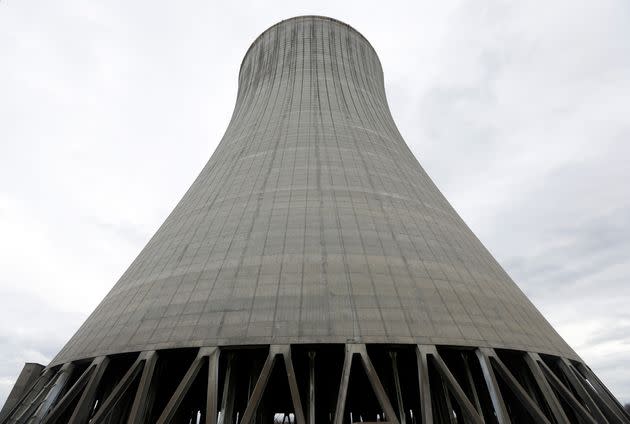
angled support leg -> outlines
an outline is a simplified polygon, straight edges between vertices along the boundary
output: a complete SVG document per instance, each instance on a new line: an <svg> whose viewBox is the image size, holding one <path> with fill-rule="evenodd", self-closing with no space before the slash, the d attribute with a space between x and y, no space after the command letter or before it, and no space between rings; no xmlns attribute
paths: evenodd
<svg viewBox="0 0 630 424"><path fill-rule="evenodd" d="M345 347L345 355L340 386L338 394L337 404L335 414L334 424L341 424L343 421L348 386L353 358L355 354L359 356L371 386L376 396L388 422L398 424L398 419L373 365L368 355L365 344L347 344Z"/></svg>
<svg viewBox="0 0 630 424"><path fill-rule="evenodd" d="M478 348L476 352L492 402L497 419L499 424L508 424L511 422L502 396L491 364L488 355L489 350L485 348Z"/></svg>
<svg viewBox="0 0 630 424"><path fill-rule="evenodd" d="M98 410L90 422L90 424L98 424L107 418L113 411L142 371L145 364L145 356L141 353L136 360L130 367L121 380L116 386L104 402L99 406Z"/></svg>
<svg viewBox="0 0 630 424"><path fill-rule="evenodd" d="M442 389L442 395L444 399L444 403L440 405L443 410L443 414L444 412L450 424L457 424L451 400L449 395L449 391L443 379L441 377L440 381L440 385Z"/></svg>
<svg viewBox="0 0 630 424"><path fill-rule="evenodd" d="M34 398L39 396L45 388L47 389L52 385L51 382L56 373L49 368L46 368L30 386L9 409L5 410L3 408L2 414L0 414L0 423L9 422L8 418L16 414L19 409L24 407L25 404L31 405ZM9 407L6 403L4 407Z"/></svg>
<svg viewBox="0 0 630 424"><path fill-rule="evenodd" d="M468 356L462 352L461 356L464 366L464 370L466 375L467 383L470 388L473 397L476 410L481 417L483 413L480 401L470 367Z"/></svg>
<svg viewBox="0 0 630 424"><path fill-rule="evenodd" d="M608 402L610 406L616 405L617 409L626 419L630 421L630 413L626 412L625 408L621 404L617 399L606 387L596 375L592 372L590 368L582 363L578 363L577 368L588 380L593 386L600 395L601 398Z"/></svg>
<svg viewBox="0 0 630 424"><path fill-rule="evenodd" d="M208 357L208 386L206 406L206 415L205 424L217 424L217 416L218 390L219 368L219 360L220 350L218 349Z"/></svg>
<svg viewBox="0 0 630 424"><path fill-rule="evenodd" d="M573 373L577 381L598 405L600 409L609 420L614 423L625 424L630 423L630 419L627 419L618 412L616 408L612 405L603 397L586 381L582 375L569 361L565 359L565 362L569 371Z"/></svg>
<svg viewBox="0 0 630 424"><path fill-rule="evenodd" d="M417 345L416 351L418 370L418 375L420 399L422 414L422 424L433 424L433 417L432 406L431 391L428 367L428 354L434 346Z"/></svg>
<svg viewBox="0 0 630 424"><path fill-rule="evenodd" d="M284 346L280 346L274 349L280 354L282 354L289 383L290 390L295 413L296 422L299 424L306 424L305 417L302 406L297 382L293 365L291 354L291 350L289 344Z"/></svg>
<svg viewBox="0 0 630 424"><path fill-rule="evenodd" d="M69 424L80 424L87 423L91 415L98 387L110 361L108 357L103 356L93 359L94 370L91 376L68 423Z"/></svg>
<svg viewBox="0 0 630 424"><path fill-rule="evenodd" d="M399 414L400 424L406 424L406 416L403 401L402 392L399 374L398 370L397 355L397 351L390 351L389 354L391 361L393 377L394 377L394 382L396 393L397 403Z"/></svg>
<svg viewBox="0 0 630 424"><path fill-rule="evenodd" d="M470 422L477 424L483 424L483 419L477 412L446 364L441 357L434 346L427 346L427 350L430 360L434 363L448 390L454 397L461 409L463 414L467 417Z"/></svg>
<svg viewBox="0 0 630 424"><path fill-rule="evenodd" d="M31 400L27 408L16 413L15 421L19 423L27 421L32 414L34 422L39 422L50 410L68 384L68 380L74 372L75 368L74 364L64 364L61 368L45 387L38 392Z"/></svg>
<svg viewBox="0 0 630 424"><path fill-rule="evenodd" d="M541 358L535 353L528 352L524 356L525 361L533 377L556 421L557 422L563 424L568 424L569 420L561 405L561 404L549 384L537 362Z"/></svg>
<svg viewBox="0 0 630 424"><path fill-rule="evenodd" d="M372 388L376 395L381 407L382 407L388 422L398 424L398 419L388 397L372 363L368 355L366 347L364 344L355 345L356 353L360 354L361 361L371 384Z"/></svg>
<svg viewBox="0 0 630 424"><path fill-rule="evenodd" d="M217 347L212 347L210 348L201 348L196 358L191 365L179 385L170 399L167 405L157 421L157 424L164 424L171 423L178 409L203 366L208 361L208 357L216 351Z"/></svg>
<svg viewBox="0 0 630 424"><path fill-rule="evenodd" d="M338 394L335 415L333 423L336 424L343 424L343 417L345 410L345 406L349 381L350 373L354 352L350 345L346 345L345 351L344 362L342 370L342 374Z"/></svg>
<svg viewBox="0 0 630 424"><path fill-rule="evenodd" d="M218 424L233 424L233 409L235 394L235 374L233 369L234 353L227 353L227 365L222 394L221 411L221 415Z"/></svg>
<svg viewBox="0 0 630 424"><path fill-rule="evenodd" d="M308 424L315 424L315 355L316 355L315 351L308 351L309 363L309 409L308 411L309 415Z"/></svg>
<svg viewBox="0 0 630 424"><path fill-rule="evenodd" d="M83 373L79 378L59 401L55 405L47 415L42 415L43 417L42 424L56 423L60 416L65 412L69 405L82 391L87 384L96 367L96 366L93 362Z"/></svg>
<svg viewBox="0 0 630 424"><path fill-rule="evenodd" d="M272 370L276 357L277 353L271 348L254 388L251 396L248 402L246 409L243 414L243 417L240 424L252 424L254 416L257 410Z"/></svg>
<svg viewBox="0 0 630 424"><path fill-rule="evenodd" d="M495 353L491 350L492 354L489 355L490 362L494 369L525 408L532 418L539 423L551 424L540 408L516 379L505 365Z"/></svg>
<svg viewBox="0 0 630 424"><path fill-rule="evenodd" d="M630 423L630 415L594 374L586 366L581 363L574 365L570 362L566 361L567 365L581 384L591 396L593 400L597 402L604 414L613 422Z"/></svg>
<svg viewBox="0 0 630 424"><path fill-rule="evenodd" d="M592 424L597 424L597 422L565 386L560 380L546 364L542 359L536 361L541 368L547 380L550 384L566 402L570 404L573 409L580 418L586 422Z"/></svg>
<svg viewBox="0 0 630 424"><path fill-rule="evenodd" d="M150 391L157 361L158 355L155 351L148 351L141 354L145 361L139 383L127 422L127 424L141 424L145 422L149 403L150 405Z"/></svg>
<svg viewBox="0 0 630 424"><path fill-rule="evenodd" d="M281 354L284 363L295 413L296 422L300 424L305 424L305 418L300 397L289 345L272 345L267 358L246 409L243 415L242 423L245 424L251 422L257 410L275 362L277 356Z"/></svg>
<svg viewBox="0 0 630 424"><path fill-rule="evenodd" d="M607 422L606 418L590 395L582 385L581 383L571 371L568 366L565 358L559 358L556 362L556 364L569 383L578 394L578 395L586 405L592 416L599 422Z"/></svg>

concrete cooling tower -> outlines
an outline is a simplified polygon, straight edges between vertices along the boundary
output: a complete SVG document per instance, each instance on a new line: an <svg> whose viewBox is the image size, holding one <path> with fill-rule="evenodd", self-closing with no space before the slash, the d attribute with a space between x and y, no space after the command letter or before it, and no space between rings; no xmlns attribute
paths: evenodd
<svg viewBox="0 0 630 424"><path fill-rule="evenodd" d="M343 424L376 422L402 424L455 423L630 423L630 417L592 371L555 331L472 232L426 174L399 133L388 107L380 59L365 37L348 25L327 17L305 16L282 21L258 36L245 55L240 70L236 106L223 139L189 190L117 283L49 365L26 364L0 416L3 423L72 423Z"/></svg>

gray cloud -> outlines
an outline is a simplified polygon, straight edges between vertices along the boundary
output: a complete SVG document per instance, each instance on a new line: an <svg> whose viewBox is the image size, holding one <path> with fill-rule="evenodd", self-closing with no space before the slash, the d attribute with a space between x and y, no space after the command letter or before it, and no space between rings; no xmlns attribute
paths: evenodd
<svg viewBox="0 0 630 424"><path fill-rule="evenodd" d="M373 43L383 62L388 95L394 116L411 149L461 215L555 327L623 401L630 402L629 278L630 274L630 166L630 120L630 5L622 0L509 2L503 0L377 3L321 1L316 7L302 1L248 2L220 5L199 1L180 3L140 0L125 2L6 0L0 3L0 56L4 58L0 80L0 235L0 404L24 361L48 361L94 308L173 207L213 151L227 125L234 104L238 66L249 44L260 32L281 19L307 13L330 15L354 25Z"/></svg>

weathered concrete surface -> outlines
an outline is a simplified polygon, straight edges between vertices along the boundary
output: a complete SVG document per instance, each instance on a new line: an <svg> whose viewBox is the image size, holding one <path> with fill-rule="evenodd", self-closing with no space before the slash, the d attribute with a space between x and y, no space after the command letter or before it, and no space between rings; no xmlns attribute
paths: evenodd
<svg viewBox="0 0 630 424"><path fill-rule="evenodd" d="M175 209L104 300L52 362L56 363L119 352L191 346L340 342L441 344L503 347L572 357L576 356L508 276L452 208L415 159L399 133L388 109L379 59L367 40L348 25L323 17L298 17L279 23L263 33L248 50L241 67L237 102L229 127L214 154Z"/></svg>

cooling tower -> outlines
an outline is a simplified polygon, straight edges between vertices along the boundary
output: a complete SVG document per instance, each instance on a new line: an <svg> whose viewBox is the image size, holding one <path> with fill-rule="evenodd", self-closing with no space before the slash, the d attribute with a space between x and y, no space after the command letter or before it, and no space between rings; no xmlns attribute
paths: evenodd
<svg viewBox="0 0 630 424"><path fill-rule="evenodd" d="M222 141L186 194L102 302L48 366L40 370L31 364L28 375L2 411L6 423L73 423L342 424L358 422L417 423L629 423L630 418L593 372L554 330L462 220L421 167L396 128L387 103L381 64L371 44L351 26L330 18L309 16L287 19L269 28L254 41L242 61L235 109Z"/></svg>

